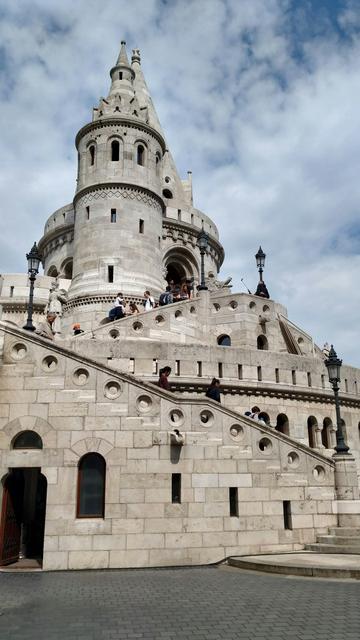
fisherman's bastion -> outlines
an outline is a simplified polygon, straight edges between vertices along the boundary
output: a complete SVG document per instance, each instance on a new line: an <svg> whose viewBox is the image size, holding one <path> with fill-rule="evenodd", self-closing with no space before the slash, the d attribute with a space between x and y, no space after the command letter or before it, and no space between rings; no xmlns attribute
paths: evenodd
<svg viewBox="0 0 360 640"><path fill-rule="evenodd" d="M37 246L45 274L35 276L32 322L37 327L55 301L58 329L53 341L25 328L29 296L29 274L2 274L0 282L0 476L1 480L0 565L9 565L27 557L46 570L197 565L215 563L231 556L303 550L341 550L351 537L359 553L360 515L359 485L360 463L360 370L343 364L341 370L339 418L326 364L330 352L315 344L310 335L288 318L286 307L257 289L257 294L232 292L231 282L217 279L225 255L214 221L194 206L191 173L181 180L171 156L141 69L140 51L134 48L130 61L123 41L118 59L110 71L111 87L76 136L78 170L74 200L50 215ZM143 311L144 291L149 291L156 301L169 282L192 284L191 298ZM118 293L141 308L141 313L110 322L108 315ZM221 404L204 396L213 376L221 380ZM157 387L159 372L166 365L171 366L170 391ZM243 414L254 405L261 407L260 422ZM339 419L347 445L339 448ZM73 324L79 324L83 332L73 335ZM263 285L260 253L260 285Z"/></svg>

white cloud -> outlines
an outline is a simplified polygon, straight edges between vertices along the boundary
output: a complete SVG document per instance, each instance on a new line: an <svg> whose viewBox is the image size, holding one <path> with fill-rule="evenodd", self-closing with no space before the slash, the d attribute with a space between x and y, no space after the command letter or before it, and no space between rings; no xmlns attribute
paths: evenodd
<svg viewBox="0 0 360 640"><path fill-rule="evenodd" d="M0 34L3 68L0 97L2 119L1 140L2 171L0 176L3 230L0 241L1 271L23 271L25 254L34 239L40 237L45 220L55 209L71 201L75 189L76 159L73 141L77 130L90 119L92 105L109 89L109 68L115 62L121 38L128 39L128 48L141 47L144 72L172 152L182 174L193 169L195 204L216 220L227 255L222 273L232 275L237 289L242 289L241 276L254 291L256 284L255 253L260 243L267 254L265 278L272 296L288 307L290 318L312 334L318 342L332 341L346 361L356 364L360 359L360 348L355 341L360 305L357 278L360 230L358 211L360 199L359 163L360 121L358 105L360 96L359 43L355 36L359 21L355 3L346 1L338 18L342 37L324 11L312 32L309 2L304 4L294 17L291 0L132 0L109 0L101 5L94 1L4 0Z"/></svg>

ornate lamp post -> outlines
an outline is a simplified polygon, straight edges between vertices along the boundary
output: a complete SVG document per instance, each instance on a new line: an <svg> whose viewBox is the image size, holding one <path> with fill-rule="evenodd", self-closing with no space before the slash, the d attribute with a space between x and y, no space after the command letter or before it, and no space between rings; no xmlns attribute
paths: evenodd
<svg viewBox="0 0 360 640"><path fill-rule="evenodd" d="M198 286L198 290L206 290L209 288L205 284L204 260L205 253L209 243L209 239L207 233L202 229L199 234L197 238L197 245L200 251L201 259L201 270L200 285Z"/></svg>
<svg viewBox="0 0 360 640"><path fill-rule="evenodd" d="M265 263L266 254L265 254L260 246L258 251L256 255L255 255L257 267L259 271L260 282L263 282L262 273L263 275L263 270Z"/></svg>
<svg viewBox="0 0 360 640"><path fill-rule="evenodd" d="M344 455L344 454L348 454L349 449L344 440L341 418L340 413L339 393L340 371L342 363L342 360L338 358L332 344L331 347L328 359L325 360L325 364L327 368L330 384L332 385L335 398L336 416L337 427L336 438L337 443L335 449L336 453Z"/></svg>
<svg viewBox="0 0 360 640"><path fill-rule="evenodd" d="M34 244L30 252L26 256L28 263L28 271L30 282L30 289L28 307L28 315L26 323L23 328L30 331L34 331L35 328L32 322L33 306L34 284L39 270L40 260L41 262L40 255L35 241Z"/></svg>

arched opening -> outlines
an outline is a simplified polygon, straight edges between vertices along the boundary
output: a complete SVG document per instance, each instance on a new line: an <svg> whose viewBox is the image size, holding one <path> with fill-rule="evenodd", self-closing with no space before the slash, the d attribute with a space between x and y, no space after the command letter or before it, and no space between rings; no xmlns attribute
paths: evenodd
<svg viewBox="0 0 360 640"><path fill-rule="evenodd" d="M95 145L93 144L89 146L89 160L90 166L93 166L95 163Z"/></svg>
<svg viewBox="0 0 360 640"><path fill-rule="evenodd" d="M59 273L56 266L55 265L51 265L48 270L47 272L47 276L55 278L59 275Z"/></svg>
<svg viewBox="0 0 360 640"><path fill-rule="evenodd" d="M268 350L268 341L265 335L259 335L257 338L257 349L262 350Z"/></svg>
<svg viewBox="0 0 360 640"><path fill-rule="evenodd" d="M262 420L266 423L267 426L271 426L270 423L270 419L269 415L265 412L260 412L257 419Z"/></svg>
<svg viewBox="0 0 360 640"><path fill-rule="evenodd" d="M188 249L181 247L175 247L170 249L164 258L163 263L166 270L166 279L169 284L173 284L180 287L183 282L192 283L200 277L196 259Z"/></svg>
<svg viewBox="0 0 360 640"><path fill-rule="evenodd" d="M106 464L104 459L100 454L94 453L88 453L81 458L79 462L78 469L77 502L77 518L90 517L104 518L105 508L105 486Z"/></svg>
<svg viewBox="0 0 360 640"><path fill-rule="evenodd" d="M217 344L220 346L231 346L231 340L230 336L224 334L224 335L219 336L217 339Z"/></svg>
<svg viewBox="0 0 360 640"><path fill-rule="evenodd" d="M275 429L281 433L286 434L284 435L289 435L289 423L288 418L286 414L280 413L279 415L278 413Z"/></svg>
<svg viewBox="0 0 360 640"><path fill-rule="evenodd" d="M141 166L144 166L145 162L145 148L142 144L138 144L137 149L137 164Z"/></svg>
<svg viewBox="0 0 360 640"><path fill-rule="evenodd" d="M41 564L43 553L46 506L47 480L39 468L15 468L2 480L3 492L0 531L0 565L7 565L18 561L19 557L34 561L34 566Z"/></svg>
<svg viewBox="0 0 360 640"><path fill-rule="evenodd" d="M120 157L120 144L118 140L113 140L111 143L111 161L119 161Z"/></svg>
<svg viewBox="0 0 360 640"><path fill-rule="evenodd" d="M313 416L309 416L307 422L308 439L309 447L314 448L316 448L316 428L318 424L316 418Z"/></svg>
<svg viewBox="0 0 360 640"><path fill-rule="evenodd" d="M330 418L326 417L323 421L323 426L321 432L321 440L323 445L326 449L330 449L331 447L331 436L330 432L332 427L332 422Z"/></svg>
<svg viewBox="0 0 360 640"><path fill-rule="evenodd" d="M15 436L12 442L12 449L43 449L43 443L41 437L35 432L31 430L26 430Z"/></svg>
<svg viewBox="0 0 360 640"><path fill-rule="evenodd" d="M172 199L173 197L173 196L172 192L168 189L163 189L162 195L163 193L164 198L168 199Z"/></svg>
<svg viewBox="0 0 360 640"><path fill-rule="evenodd" d="M62 265L62 269L64 276L64 278L68 279L72 279L73 269L73 260L71 259L67 261Z"/></svg>

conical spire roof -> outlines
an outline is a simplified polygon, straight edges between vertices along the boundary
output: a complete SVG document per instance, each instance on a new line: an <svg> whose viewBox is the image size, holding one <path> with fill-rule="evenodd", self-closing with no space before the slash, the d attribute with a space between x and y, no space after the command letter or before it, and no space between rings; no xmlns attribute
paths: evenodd
<svg viewBox="0 0 360 640"><path fill-rule="evenodd" d="M130 66L130 65L127 54L126 47L126 41L121 41L121 47L119 55L117 61L116 66L121 65Z"/></svg>

